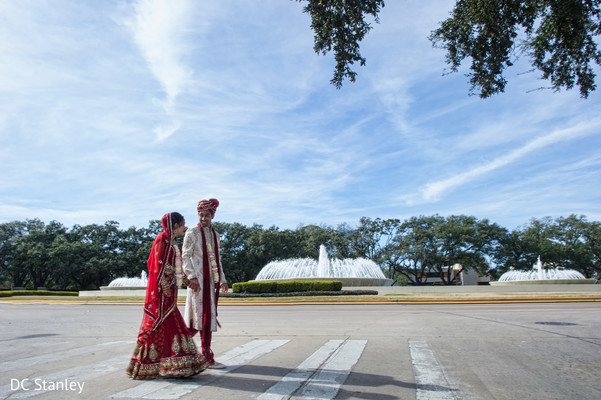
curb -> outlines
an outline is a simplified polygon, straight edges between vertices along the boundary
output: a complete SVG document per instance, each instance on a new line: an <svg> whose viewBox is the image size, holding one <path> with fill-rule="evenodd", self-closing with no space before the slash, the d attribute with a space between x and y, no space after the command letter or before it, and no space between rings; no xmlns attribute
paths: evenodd
<svg viewBox="0 0 601 400"><path fill-rule="evenodd" d="M363 304L367 305L374 304L475 304L543 303L593 302L601 302L601 296L597 294L594 296L579 296L569 297L547 296L525 297L514 296L505 298L476 297L468 298L396 298L392 297L372 299L346 299L338 301L334 298L330 300L313 300L267 301L260 299L255 300L237 301L221 300L218 306L241 306L264 305L274 305L278 306L287 305L348 305ZM96 299L67 301L59 299L18 299L2 298L0 304L60 304L83 305L143 305L145 299L141 297L139 301L125 300L112 300L108 298L101 300ZM179 301L178 304L183 306L183 302Z"/></svg>

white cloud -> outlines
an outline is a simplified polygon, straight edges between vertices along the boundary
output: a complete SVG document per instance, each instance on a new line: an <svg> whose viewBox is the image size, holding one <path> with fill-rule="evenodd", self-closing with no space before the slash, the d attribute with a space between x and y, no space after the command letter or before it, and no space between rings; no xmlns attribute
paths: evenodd
<svg viewBox="0 0 601 400"><path fill-rule="evenodd" d="M576 159L591 160L600 143L598 116L601 93L594 93L584 102L574 92L526 92L537 83L524 76L511 80L506 93L485 101L467 95L468 85L462 73L442 77L444 52L431 46L426 36L451 9L452 1L390 2L360 47L368 65L356 67L357 83L345 82L340 91L329 84L335 62L332 54L315 55L309 17L301 12L303 3L279 0L210 2L142 0L130 2L54 2L48 3L8 2L0 16L0 160L0 221L29 218L56 219L68 225L118 220L124 226L142 226L169 211L179 211L191 219L198 199L215 196L221 200L219 220L293 228L302 223L353 224L361 217L404 217L419 214L468 213L512 224L515 219L526 222L525 216L568 214L573 210L591 216L600 214L598 163L576 163ZM546 190L543 201L531 205L534 193Z"/></svg>
<svg viewBox="0 0 601 400"><path fill-rule="evenodd" d="M469 182L497 169L505 167L517 160L540 149L557 143L563 141L576 139L580 137L596 133L601 129L601 120L597 119L580 123L574 126L563 129L558 129L550 134L539 137L512 151L495 159L490 162L473 168L445 179L428 183L421 187L419 191L422 200L427 202L438 201L444 193L464 185Z"/></svg>
<svg viewBox="0 0 601 400"><path fill-rule="evenodd" d="M173 107L176 98L184 89L191 75L190 69L183 61L186 50L186 35L191 15L190 11L191 3L187 0L139 0L135 6L136 13L130 26L133 32L135 41L153 73L164 88L167 96L165 106L168 111Z"/></svg>
<svg viewBox="0 0 601 400"><path fill-rule="evenodd" d="M135 5L135 15L127 24L132 31L135 42L153 74L159 82L165 92L167 98L161 103L167 116L173 116L175 112L176 101L179 95L184 92L190 83L192 72L191 68L184 61L186 55L190 48L188 41L193 5L189 0L138 0ZM157 139L161 141L173 135L181 126L181 121L174 120L167 125L155 128Z"/></svg>
<svg viewBox="0 0 601 400"><path fill-rule="evenodd" d="M174 121L170 123L171 124L155 127L154 131L159 141L162 141L168 138L174 134L180 127L181 129L181 123L177 121Z"/></svg>

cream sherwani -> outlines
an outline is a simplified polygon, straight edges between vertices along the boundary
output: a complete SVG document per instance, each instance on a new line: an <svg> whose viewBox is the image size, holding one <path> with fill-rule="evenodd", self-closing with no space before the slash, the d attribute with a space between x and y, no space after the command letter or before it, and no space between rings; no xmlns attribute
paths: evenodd
<svg viewBox="0 0 601 400"><path fill-rule="evenodd" d="M188 327L201 331L202 329L203 295L202 296L204 278L210 280L211 300L211 331L217 331L216 305L215 296L216 284L220 285L227 282L222 268L220 268L219 282L217 284L212 278L203 276L203 255L202 236L200 231L200 227L197 225L192 228L187 230L184 238L182 255L183 259L183 270L188 279L192 279L197 278L200 285L200 290L196 292L188 287L184 315L184 319ZM209 243L215 251L219 244L218 233L217 238L218 243L214 243L214 238L211 228L203 228L208 247ZM221 259L218 264L221 265Z"/></svg>

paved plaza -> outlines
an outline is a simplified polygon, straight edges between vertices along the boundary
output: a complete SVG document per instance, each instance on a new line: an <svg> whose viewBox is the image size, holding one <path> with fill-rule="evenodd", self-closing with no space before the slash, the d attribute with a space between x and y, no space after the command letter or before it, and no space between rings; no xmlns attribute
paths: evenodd
<svg viewBox="0 0 601 400"><path fill-rule="evenodd" d="M574 303L477 304L265 305L223 305L218 312L223 328L214 335L214 349L218 360L227 365L227 369L207 371L190 379L176 380L133 381L126 377L124 370L132 351L142 314L142 305L0 303L0 399L250 399L424 399L601 399L599 368L601 364L601 302Z"/></svg>

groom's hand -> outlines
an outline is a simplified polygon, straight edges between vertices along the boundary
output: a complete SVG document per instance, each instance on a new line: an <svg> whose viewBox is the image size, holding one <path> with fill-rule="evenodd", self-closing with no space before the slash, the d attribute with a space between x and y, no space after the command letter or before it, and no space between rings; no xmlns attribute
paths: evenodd
<svg viewBox="0 0 601 400"><path fill-rule="evenodd" d="M190 280L187 286L191 289L195 291L199 291L200 287L199 282L197 278L194 278Z"/></svg>

